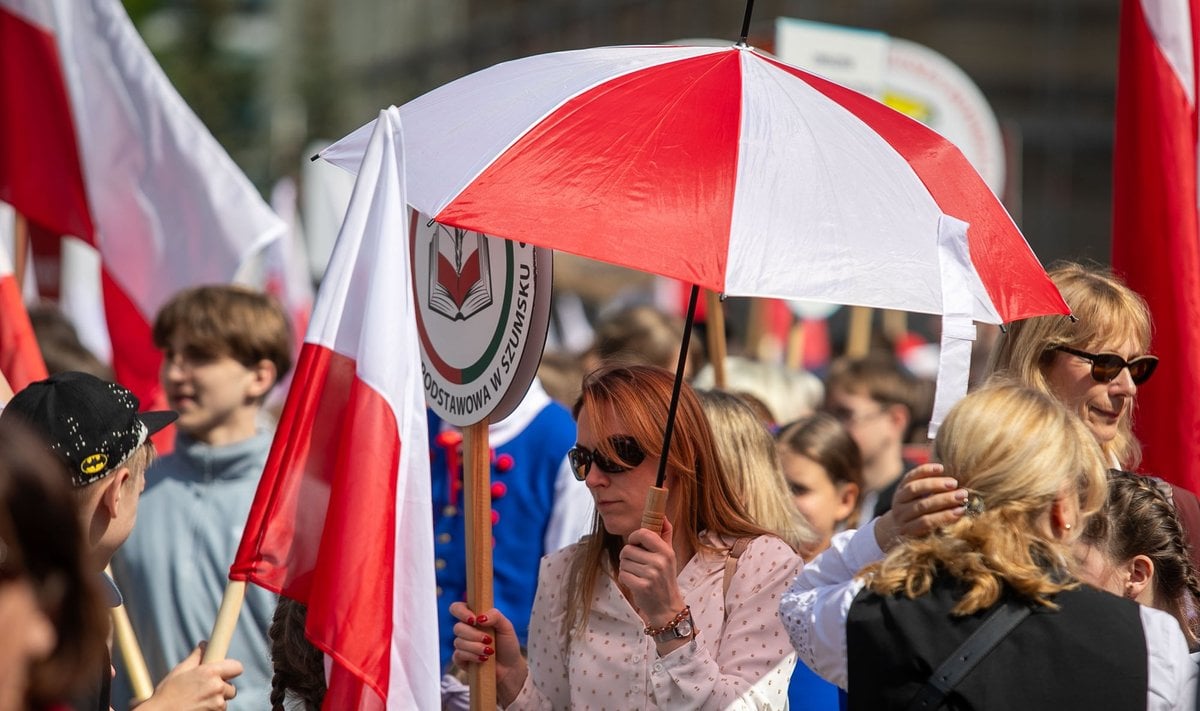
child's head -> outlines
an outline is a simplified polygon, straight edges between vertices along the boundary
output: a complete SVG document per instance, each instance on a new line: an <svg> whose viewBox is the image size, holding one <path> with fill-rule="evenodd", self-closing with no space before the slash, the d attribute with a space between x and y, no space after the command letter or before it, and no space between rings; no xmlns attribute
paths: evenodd
<svg viewBox="0 0 1200 711"><path fill-rule="evenodd" d="M816 552L824 549L839 526L856 524L853 520L862 484L862 460L858 447L845 429L831 415L820 413L797 421L784 428L778 436L780 462L795 504L816 530L820 543Z"/></svg>
<svg viewBox="0 0 1200 711"><path fill-rule="evenodd" d="M93 560L103 566L132 530L145 473L155 453L148 437L173 422L177 415L172 411L138 413L139 400L122 386L79 372L65 372L31 384L13 397L0 415L0 419L22 421L43 437L49 447L66 466L81 506L81 513Z"/></svg>
<svg viewBox="0 0 1200 711"><path fill-rule="evenodd" d="M160 377L169 402L180 414L178 428L193 437L214 445L246 439L254 433L257 413L270 390L291 367L291 335L287 318L279 304L268 295L239 286L218 285L197 287L180 292L159 311L153 330L154 342L164 355Z"/></svg>
<svg viewBox="0 0 1200 711"><path fill-rule="evenodd" d="M832 364L826 379L825 410L839 421L858 445L868 475L879 469L889 476L898 474L893 470L901 466L901 449L912 417L914 380L891 358L874 355L859 359L839 359ZM891 483L892 479L871 482L869 475L864 483L868 491L879 490Z"/></svg>
<svg viewBox="0 0 1200 711"><path fill-rule="evenodd" d="M0 423L0 551L0 618L4 619L0 656L0 708L47 708L51 700L86 691L100 660L108 627L108 617L95 573L87 569L77 509L60 462L43 447L39 439L11 417Z"/></svg>

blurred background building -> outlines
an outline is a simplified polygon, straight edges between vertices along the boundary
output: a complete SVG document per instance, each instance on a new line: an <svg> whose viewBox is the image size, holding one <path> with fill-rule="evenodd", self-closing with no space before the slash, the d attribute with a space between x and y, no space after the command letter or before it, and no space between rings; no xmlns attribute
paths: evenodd
<svg viewBox="0 0 1200 711"><path fill-rule="evenodd" d="M311 141L335 139L373 118L381 107L401 103L437 85L493 63L534 53L612 44L657 43L686 37L737 38L744 10L743 0L124 0L140 30L181 93L264 193L277 178L297 173ZM1007 147L1009 180L1003 198L1038 255L1047 263L1060 258L1109 261L1112 125L1115 92L1118 2L1097 0L757 0L750 44L771 50L776 17L789 17L873 29L929 46L957 64L979 85L1000 120Z"/></svg>

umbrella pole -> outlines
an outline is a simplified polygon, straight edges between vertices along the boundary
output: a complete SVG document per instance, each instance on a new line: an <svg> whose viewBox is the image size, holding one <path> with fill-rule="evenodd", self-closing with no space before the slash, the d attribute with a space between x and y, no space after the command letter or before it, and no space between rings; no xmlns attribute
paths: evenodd
<svg viewBox="0 0 1200 711"><path fill-rule="evenodd" d="M673 433L676 412L683 382L686 361L699 293L699 286L693 285L691 290L686 320L669 408L664 429L662 454L660 458L655 487L650 488L642 518L642 527L656 532L661 532L666 506L668 490L664 487L668 456Z"/></svg>
<svg viewBox="0 0 1200 711"><path fill-rule="evenodd" d="M738 44L745 47L748 36L750 24L753 10L754 0L747 0L740 37Z"/></svg>
<svg viewBox="0 0 1200 711"><path fill-rule="evenodd" d="M476 613L486 612L494 606L493 591L492 530L491 513L490 456L488 418L464 428L464 496L467 555L467 605ZM470 665L469 678L471 711L496 710L496 663L493 655L485 662Z"/></svg>

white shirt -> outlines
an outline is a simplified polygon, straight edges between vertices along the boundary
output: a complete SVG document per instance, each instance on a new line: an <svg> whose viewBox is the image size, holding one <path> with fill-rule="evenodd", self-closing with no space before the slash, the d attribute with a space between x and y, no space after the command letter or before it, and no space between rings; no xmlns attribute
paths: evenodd
<svg viewBox="0 0 1200 711"><path fill-rule="evenodd" d="M801 660L819 675L843 689L847 688L847 654L846 621L855 597L866 584L853 576L864 567L884 556L876 541L873 520L857 531L847 531L834 536L830 548L806 565L782 597L780 615ZM1148 680L1147 711L1194 710L1198 667L1189 657L1186 641L1176 620L1165 612L1142 606L1140 612L1147 648Z"/></svg>
<svg viewBox="0 0 1200 711"><path fill-rule="evenodd" d="M679 588L691 610L697 638L660 658L653 640L644 633L644 623L608 574L600 575L587 627L582 636L570 640L561 633L568 592L576 582L570 579L571 561L582 549L575 545L543 558L529 634L529 676L510 709L783 709L796 656L778 619L779 597L802 563L788 545L772 536L760 536L750 543L740 558L727 592L723 594L725 555L712 552L698 552L679 573Z"/></svg>

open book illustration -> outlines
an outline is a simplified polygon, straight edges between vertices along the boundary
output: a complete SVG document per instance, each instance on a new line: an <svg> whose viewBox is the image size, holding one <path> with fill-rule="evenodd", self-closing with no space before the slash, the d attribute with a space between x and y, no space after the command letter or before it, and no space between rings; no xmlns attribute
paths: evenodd
<svg viewBox="0 0 1200 711"><path fill-rule="evenodd" d="M491 305L493 300L489 256L484 234L438 224L433 234L430 246L430 277L429 308L453 320L465 320Z"/></svg>

